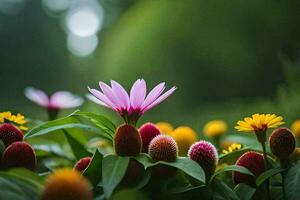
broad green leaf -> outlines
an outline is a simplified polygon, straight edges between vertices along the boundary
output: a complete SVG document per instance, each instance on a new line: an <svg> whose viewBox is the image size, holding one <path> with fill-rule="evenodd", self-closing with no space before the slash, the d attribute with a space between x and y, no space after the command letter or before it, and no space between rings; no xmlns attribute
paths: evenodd
<svg viewBox="0 0 300 200"><path fill-rule="evenodd" d="M35 127L26 133L24 137L26 139L37 136L39 136L47 134L51 132L63 129L79 128L96 134L109 140L112 140L113 136L112 135L112 123L108 119L103 116L96 115L90 113L91 116L97 117L98 121L95 124L95 119L91 120L91 118L87 118L88 114L84 112L85 113L81 113L80 111L75 111L75 112L66 117L43 123ZM88 120L93 123L95 126L87 124L82 123L78 118L78 117L82 117L86 119L90 119ZM102 119L102 123L100 123L100 118Z"/></svg>
<svg viewBox="0 0 300 200"><path fill-rule="evenodd" d="M91 162L88 167L87 167L83 173L83 174L94 186L98 184L100 181L102 177L102 163L103 157L101 153L97 150L96 150L94 154Z"/></svg>
<svg viewBox="0 0 300 200"><path fill-rule="evenodd" d="M102 176L103 174L102 180L104 192L106 198L109 198L119 183L120 183L126 172L130 158L128 157L122 157L115 155L108 155L103 158L102 171Z"/></svg>
<svg viewBox="0 0 300 200"><path fill-rule="evenodd" d="M296 200L300 199L300 161L297 161L288 171L286 175L283 183L286 191L286 199L289 200Z"/></svg>
<svg viewBox="0 0 300 200"><path fill-rule="evenodd" d="M95 125L99 126L102 130L112 135L115 133L116 126L107 118L105 116L92 113L90 112L76 111L72 114L75 116L79 116L87 118L92 121Z"/></svg>
<svg viewBox="0 0 300 200"><path fill-rule="evenodd" d="M239 198L241 199L239 200L251 200L252 197L256 191L256 189L247 185L248 184L241 184L243 183L239 184L234 188L234 190Z"/></svg>
<svg viewBox="0 0 300 200"><path fill-rule="evenodd" d="M0 184L1 190L0 195L0 199L7 200L5 199L20 200L27 200L26 198L25 191L21 191L23 190L15 183L7 179L0 176Z"/></svg>
<svg viewBox="0 0 300 200"><path fill-rule="evenodd" d="M271 169L264 172L257 177L256 181L256 185L259 186L263 183L268 179L275 175L284 171L285 171L284 169L280 168L274 168L276 169Z"/></svg>
<svg viewBox="0 0 300 200"><path fill-rule="evenodd" d="M76 159L79 160L84 157L92 156L92 154L86 150L86 148L78 141L65 130L63 130L65 137L66 137L69 144Z"/></svg>
<svg viewBox="0 0 300 200"><path fill-rule="evenodd" d="M137 161L144 165L145 169L147 169L156 165L161 164L171 166L181 170L188 175L194 178L203 183L205 183L205 174L203 170L199 164L192 160L188 158L184 157L178 157L176 161L177 162L168 162L160 161L153 163L152 163L150 158L146 155L144 154L139 155L141 156L135 157L133 158L137 160Z"/></svg>
<svg viewBox="0 0 300 200"><path fill-rule="evenodd" d="M234 200L239 200L239 198L234 191L223 182L222 181L217 179L213 179L213 180L210 185L211 188L214 192L214 199Z"/></svg>
<svg viewBox="0 0 300 200"><path fill-rule="evenodd" d="M14 169L4 172L0 172L0 178L4 178L0 182L1 192L5 190L6 191L4 193L8 192L8 195L11 192L18 194L22 194L22 198L15 198L18 199L35 200L39 199L39 195L43 188L43 180L39 176L32 172L24 169ZM4 181L6 185L6 186L1 185ZM9 184L9 188L5 189L3 189L8 186Z"/></svg>
<svg viewBox="0 0 300 200"><path fill-rule="evenodd" d="M212 176L210 181L212 181L215 177L224 172L235 171L245 174L249 175L254 176L253 173L252 173L246 168L241 166L233 165L229 165L231 166L227 166L221 169L214 173L214 175Z"/></svg>

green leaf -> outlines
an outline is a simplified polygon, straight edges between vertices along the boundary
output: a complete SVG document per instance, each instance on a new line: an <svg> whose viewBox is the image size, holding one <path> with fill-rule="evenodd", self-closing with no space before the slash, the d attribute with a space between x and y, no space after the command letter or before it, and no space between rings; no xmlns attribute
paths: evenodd
<svg viewBox="0 0 300 200"><path fill-rule="evenodd" d="M234 165L230 165L228 166L227 166L221 169L214 173L214 175L212 176L210 181L212 181L215 177L224 172L235 171L245 174L252 176L254 176L253 173L251 173L247 168L240 166Z"/></svg>
<svg viewBox="0 0 300 200"><path fill-rule="evenodd" d="M247 185L248 184L241 184L243 183L239 184L234 188L234 190L240 199L241 200L250 200L256 191L256 189Z"/></svg>
<svg viewBox="0 0 300 200"><path fill-rule="evenodd" d="M130 157L122 157L115 155L108 155L103 158L102 173L103 177L102 180L105 197L108 198L110 197L114 190L121 181L125 174L128 166L129 161Z"/></svg>
<svg viewBox="0 0 300 200"><path fill-rule="evenodd" d="M100 181L102 177L102 163L103 157L101 153L97 150L96 150L94 154L91 162L88 167L87 167L83 173L83 177L84 175L94 186L98 184Z"/></svg>
<svg viewBox="0 0 300 200"><path fill-rule="evenodd" d="M98 115L93 113L80 111L76 111L72 114L75 116L79 116L87 118L92 121L95 125L99 126L102 130L110 134L110 135L114 135L116 128L116 127L109 119L102 115Z"/></svg>
<svg viewBox="0 0 300 200"><path fill-rule="evenodd" d="M6 199L9 197L12 199L38 200L40 192L43 190L43 180L39 176L32 172L28 170L22 169L15 169L4 172L0 172L0 182L1 192L0 197L6 196L6 198L0 198L1 199ZM13 197L12 198L12 193L18 195Z"/></svg>
<svg viewBox="0 0 300 200"><path fill-rule="evenodd" d="M194 190L198 190L197 191L205 188L207 186L203 185L197 186L193 186L189 184L190 185L184 186L171 188L171 189L166 192L169 194L179 194L189 192Z"/></svg>
<svg viewBox="0 0 300 200"><path fill-rule="evenodd" d="M156 165L161 164L171 166L181 170L188 175L194 178L203 183L205 183L205 174L203 170L199 164L192 160L188 158L184 157L178 157L176 161L177 162L168 162L160 161L153 163L152 163L150 157L145 154L140 154L140 156L136 157L132 157L135 159L142 164L143 164L145 169L147 169Z"/></svg>
<svg viewBox="0 0 300 200"><path fill-rule="evenodd" d="M79 160L84 157L88 157L92 156L92 154L86 150L86 148L78 141L65 130L63 130L65 136L69 144L76 159Z"/></svg>
<svg viewBox="0 0 300 200"><path fill-rule="evenodd" d="M280 168L274 168L276 169L271 169L264 172L257 177L256 181L256 185L259 186L263 183L268 179L275 175L284 171L285 171L284 169Z"/></svg>
<svg viewBox="0 0 300 200"><path fill-rule="evenodd" d="M211 188L214 192L214 199L234 200L239 200L239 198L234 191L223 182L217 179L213 179L213 180L210 186Z"/></svg>
<svg viewBox="0 0 300 200"><path fill-rule="evenodd" d="M288 171L286 175L283 183L286 191L286 199L289 200L295 200L300 199L300 189L299 191L300 185L300 161L297 161Z"/></svg>
<svg viewBox="0 0 300 200"><path fill-rule="evenodd" d="M221 154L219 157L219 163L226 163L230 164L235 163L235 162L241 155L247 151L251 150L250 147L244 147L244 148L231 152L227 154Z"/></svg>
<svg viewBox="0 0 300 200"><path fill-rule="evenodd" d="M66 117L43 123L35 127L29 131L25 134L24 139L26 139L30 138L47 134L51 132L63 129L79 128L87 131L92 132L111 141L113 137L114 129L114 124L109 120L105 117L103 116L90 113L86 112L76 111L75 112ZM82 123L78 118L78 117L82 117L89 120L91 122L95 125L95 126Z"/></svg>
<svg viewBox="0 0 300 200"><path fill-rule="evenodd" d="M5 199L22 200L27 200L26 197L25 192L15 183L14 183L11 181L0 176L0 184L1 190L0 195L0 199Z"/></svg>

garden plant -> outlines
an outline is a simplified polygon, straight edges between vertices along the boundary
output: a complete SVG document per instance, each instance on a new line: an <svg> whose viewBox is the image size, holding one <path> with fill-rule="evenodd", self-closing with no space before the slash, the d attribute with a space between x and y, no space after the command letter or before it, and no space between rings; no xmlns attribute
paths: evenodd
<svg viewBox="0 0 300 200"><path fill-rule="evenodd" d="M50 121L42 121L31 116L4 111L0 113L0 151L1 157L0 168L0 199L6 200L70 200L135 199L220 199L230 200L271 199L295 200L300 199L300 150L297 146L297 136L300 132L300 122L296 121L291 127L285 127L284 117L271 113L260 114L256 113L250 116L240 116L241 120L237 122L230 141L223 138L229 130L225 119L216 119L206 123L201 134L184 125L174 128L171 121L163 122L150 121L142 124L140 120L146 112L164 101L176 91L176 86L167 90L164 82L160 83L148 92L145 79L138 79L132 86L129 94L116 80L109 83L99 82L99 90L88 87L86 99L115 111L120 117L120 121L115 122L108 116L97 111L85 111L76 109L83 103L84 98L66 91L59 91L49 96L42 90L30 87L25 89L25 96L46 110ZM59 112L63 109L74 109L69 115L62 117ZM172 115L176 113L176 107L168 113ZM159 115L159 107L154 111ZM246 133L253 136L246 138Z"/></svg>

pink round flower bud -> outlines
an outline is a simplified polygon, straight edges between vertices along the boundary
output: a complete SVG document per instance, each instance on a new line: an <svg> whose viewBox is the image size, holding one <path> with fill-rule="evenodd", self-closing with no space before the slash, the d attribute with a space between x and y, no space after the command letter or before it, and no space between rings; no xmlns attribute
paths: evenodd
<svg viewBox="0 0 300 200"><path fill-rule="evenodd" d="M9 146L6 149L3 154L2 161L4 168L12 168L21 167L26 168L30 170L34 170L36 166L36 156L34 151L31 146L27 143L18 141L18 142L13 143Z"/></svg>
<svg viewBox="0 0 300 200"><path fill-rule="evenodd" d="M257 177L263 172L264 172L265 167L264 166L264 156L259 153L253 151L249 151L249 152L244 153L237 161L235 165L245 167ZM233 179L236 184L243 183L247 184L254 187L256 186L255 179L255 177L248 175L244 174L234 171L233 174Z"/></svg>
<svg viewBox="0 0 300 200"><path fill-rule="evenodd" d="M86 169L92 160L92 158L90 157L86 157L82 158L78 161L77 162L74 166L74 170L76 170L82 172Z"/></svg>
<svg viewBox="0 0 300 200"><path fill-rule="evenodd" d="M140 127L139 131L142 141L142 152L147 153L148 153L148 151L149 145L152 139L156 136L161 134L160 130L152 123L148 122L149 123L146 123Z"/></svg>
<svg viewBox="0 0 300 200"><path fill-rule="evenodd" d="M210 143L206 141L202 140L201 141L194 143L190 148L188 152L188 157L193 160L195 161L201 166L205 173L207 178L211 176L214 172L216 168L218 161L218 154L216 148Z"/></svg>
<svg viewBox="0 0 300 200"><path fill-rule="evenodd" d="M18 128L13 125L9 123L5 123L0 125L0 141L1 139L4 144L6 148L7 147L14 142L21 141L23 140L23 134Z"/></svg>

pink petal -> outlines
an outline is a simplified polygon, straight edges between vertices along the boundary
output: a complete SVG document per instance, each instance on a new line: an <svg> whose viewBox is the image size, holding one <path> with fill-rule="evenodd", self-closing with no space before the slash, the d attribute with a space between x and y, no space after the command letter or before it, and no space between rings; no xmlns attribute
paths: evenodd
<svg viewBox="0 0 300 200"><path fill-rule="evenodd" d="M163 82L157 85L157 86L153 88L147 96L145 100L142 105L142 109L143 109L149 105L158 98L159 94L160 96L163 91L164 91L165 87L165 83Z"/></svg>
<svg viewBox="0 0 300 200"><path fill-rule="evenodd" d="M88 88L88 89L92 94L93 95L98 99L108 106L112 109L117 110L116 108L118 107L110 101L104 94L99 91L95 89L92 89Z"/></svg>
<svg viewBox="0 0 300 200"><path fill-rule="evenodd" d="M27 87L26 89L25 87L25 92L24 92L26 97L32 101L44 107L47 107L49 102L48 96L41 90L33 88L34 87Z"/></svg>
<svg viewBox="0 0 300 200"><path fill-rule="evenodd" d="M176 90L176 87L173 87L170 89L158 98L152 103L143 109L143 113L144 112L148 110L157 105L163 101L169 96Z"/></svg>
<svg viewBox="0 0 300 200"><path fill-rule="evenodd" d="M142 79L138 79L134 84L131 89L130 94L130 99L131 105L133 108L133 109L141 107L141 106L144 101L146 94L146 82Z"/></svg>
<svg viewBox="0 0 300 200"><path fill-rule="evenodd" d="M86 96L85 94L86 98L95 103L109 108L111 107L107 105L103 102L91 94L86 94Z"/></svg>
<svg viewBox="0 0 300 200"><path fill-rule="evenodd" d="M51 95L49 103L50 105L51 106L59 108L72 108L77 107L83 104L83 99L77 95L72 94L71 92L65 91L59 91L57 92L56 92L52 95Z"/></svg>
<svg viewBox="0 0 300 200"><path fill-rule="evenodd" d="M99 85L104 95L114 104L116 108L120 109L120 108L122 104L119 99L114 93L112 89L106 84L103 82L99 82Z"/></svg>
<svg viewBox="0 0 300 200"><path fill-rule="evenodd" d="M118 83L116 81L112 80L111 83L112 89L115 95L119 100L119 101L121 104L123 108L129 109L130 107L130 100L128 95L125 89Z"/></svg>

